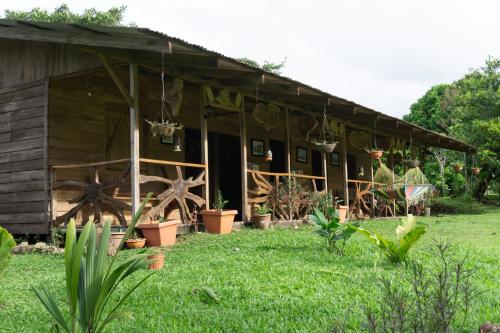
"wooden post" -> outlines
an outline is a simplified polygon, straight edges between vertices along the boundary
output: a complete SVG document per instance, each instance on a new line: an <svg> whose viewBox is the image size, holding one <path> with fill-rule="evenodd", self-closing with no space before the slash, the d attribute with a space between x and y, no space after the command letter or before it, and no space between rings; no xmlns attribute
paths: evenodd
<svg viewBox="0 0 500 333"><path fill-rule="evenodd" d="M465 191L467 194L470 190L470 186L468 178L467 167L467 154L468 153L464 152L464 177L465 187Z"/></svg>
<svg viewBox="0 0 500 333"><path fill-rule="evenodd" d="M291 145L290 137L289 118L289 110L287 107L285 110L285 140L286 158L285 163L286 169L286 173L290 174L291 172L291 155L290 151Z"/></svg>
<svg viewBox="0 0 500 333"><path fill-rule="evenodd" d="M370 158L369 157L370 171L370 179L372 190L374 187L374 166L373 168L374 161ZM375 211L376 207L375 202L375 196L372 191L371 195L372 199L371 207L372 209L372 216L375 216ZM374 134L370 133L370 147L373 147L373 135Z"/></svg>
<svg viewBox="0 0 500 333"><path fill-rule="evenodd" d="M324 180L324 187L325 193L328 193L328 180L327 161L327 157L326 153L323 152L321 156L322 156L322 168Z"/></svg>
<svg viewBox="0 0 500 333"><path fill-rule="evenodd" d="M210 208L209 194L210 190L208 161L208 133L206 113L206 85L202 83L200 91L200 118L201 140L201 158L202 164L205 164L205 185L203 188L203 196L206 202L206 209Z"/></svg>
<svg viewBox="0 0 500 333"><path fill-rule="evenodd" d="M343 172L343 176L344 198L344 205L349 207L349 202L348 181L348 176L347 155L347 145L346 130L344 126L344 132L342 140L342 151L343 169L342 167ZM349 214L349 210L348 208L348 212Z"/></svg>
<svg viewBox="0 0 500 333"><path fill-rule="evenodd" d="M52 168L50 170L50 180L49 178L50 187L49 192L50 190L50 224L51 228L55 223L54 223L57 216L57 212L56 201L57 201L55 192L54 185L55 184L57 175L56 174L56 169Z"/></svg>
<svg viewBox="0 0 500 333"><path fill-rule="evenodd" d="M240 114L240 144L241 164L241 168L242 176L241 180L242 194L242 210L241 214L243 222L247 222L247 216L246 212L248 204L248 185L247 162L247 129L246 125L245 104L245 100L244 96L243 96Z"/></svg>
<svg viewBox="0 0 500 333"><path fill-rule="evenodd" d="M139 180L140 166L139 156L140 158L139 145L139 90L138 69L138 65L135 61L130 64L130 95L132 102L130 109L130 142L131 164L131 201L132 217L138 209L140 202L140 184Z"/></svg>
<svg viewBox="0 0 500 333"><path fill-rule="evenodd" d="M394 162L395 156L393 152L391 155L391 161L392 179L392 183L394 183L395 179L395 160ZM394 199L392 200L393 210L393 215L395 218L396 214L396 200Z"/></svg>

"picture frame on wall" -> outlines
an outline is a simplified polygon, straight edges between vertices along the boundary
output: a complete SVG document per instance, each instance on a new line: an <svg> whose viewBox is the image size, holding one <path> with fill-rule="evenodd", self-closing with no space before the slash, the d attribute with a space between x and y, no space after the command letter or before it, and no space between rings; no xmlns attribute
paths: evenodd
<svg viewBox="0 0 500 333"><path fill-rule="evenodd" d="M251 139L251 152L252 156L260 157L264 157L265 151L265 144L264 140L258 139Z"/></svg>
<svg viewBox="0 0 500 333"><path fill-rule="evenodd" d="M303 147L297 146L296 155L296 161L299 162L303 163L307 163L307 156L308 152L307 148Z"/></svg>
<svg viewBox="0 0 500 333"><path fill-rule="evenodd" d="M339 166L340 164L340 154L337 152L332 152L330 155L330 165L333 166Z"/></svg>

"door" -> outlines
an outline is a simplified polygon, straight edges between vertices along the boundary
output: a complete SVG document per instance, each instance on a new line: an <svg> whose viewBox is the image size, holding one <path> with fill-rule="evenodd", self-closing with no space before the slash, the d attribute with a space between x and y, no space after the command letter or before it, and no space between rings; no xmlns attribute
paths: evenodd
<svg viewBox="0 0 500 333"><path fill-rule="evenodd" d="M269 142L269 146L271 150L273 155L273 159L270 163L270 172L274 172L279 173L286 172L285 149L285 143L282 141L274 140L270 140Z"/></svg>
<svg viewBox="0 0 500 333"><path fill-rule="evenodd" d="M315 176L323 176L322 159L321 152L317 150L312 150L312 155L311 159L312 163L312 175ZM323 190L323 181L315 180L317 188L318 192L319 191Z"/></svg>

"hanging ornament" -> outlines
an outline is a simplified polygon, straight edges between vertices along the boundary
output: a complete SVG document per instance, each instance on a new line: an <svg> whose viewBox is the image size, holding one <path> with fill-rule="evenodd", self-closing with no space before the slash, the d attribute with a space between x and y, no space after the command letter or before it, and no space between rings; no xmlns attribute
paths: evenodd
<svg viewBox="0 0 500 333"><path fill-rule="evenodd" d="M181 144L181 140L179 136L176 134L174 134L174 147L173 151L176 152L182 152Z"/></svg>
<svg viewBox="0 0 500 333"><path fill-rule="evenodd" d="M269 148L266 154L265 159L266 162L271 162L273 159L273 155L271 149Z"/></svg>
<svg viewBox="0 0 500 333"><path fill-rule="evenodd" d="M359 177L363 177L364 175L364 169L363 165L361 165L358 170L358 175Z"/></svg>

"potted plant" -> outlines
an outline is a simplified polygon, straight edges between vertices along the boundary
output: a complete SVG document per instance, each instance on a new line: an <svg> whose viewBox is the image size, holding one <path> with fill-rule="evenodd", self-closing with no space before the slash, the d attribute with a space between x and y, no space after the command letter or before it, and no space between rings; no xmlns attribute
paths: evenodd
<svg viewBox="0 0 500 333"><path fill-rule="evenodd" d="M255 227L261 229L268 229L270 225L271 219L271 214L269 214L273 211L269 206L269 205L266 201L264 204L256 206L254 215L252 217L254 221Z"/></svg>
<svg viewBox="0 0 500 333"><path fill-rule="evenodd" d="M108 255L110 256L114 256L119 249L120 245L125 235L125 232L118 231L116 232L111 232L110 235L108 249Z"/></svg>
<svg viewBox="0 0 500 333"><path fill-rule="evenodd" d="M172 220L166 221L160 216L159 220L146 222L143 222L137 226L140 229L146 240L146 245L150 247L161 246L171 246L175 245L176 241L177 232L177 228L180 223L180 220Z"/></svg>
<svg viewBox="0 0 500 333"><path fill-rule="evenodd" d="M366 150L368 154L371 159L379 160L382 156L383 154L383 150L379 150L378 148L371 148Z"/></svg>
<svg viewBox="0 0 500 333"><path fill-rule="evenodd" d="M472 167L471 169L471 173L474 175L478 175L480 173L481 169L480 167Z"/></svg>
<svg viewBox="0 0 500 333"><path fill-rule="evenodd" d="M319 140L314 140L312 141L320 151L325 153L329 153L333 152L335 148L338 143L338 141L330 140L326 140L326 139L321 141Z"/></svg>
<svg viewBox="0 0 500 333"><path fill-rule="evenodd" d="M460 173L463 169L463 164L459 163L455 163L453 166L453 168L456 173Z"/></svg>
<svg viewBox="0 0 500 333"><path fill-rule="evenodd" d="M148 268L151 270L159 270L163 268L165 259L164 250L161 248L154 248L147 257L149 263L148 264Z"/></svg>
<svg viewBox="0 0 500 333"><path fill-rule="evenodd" d="M140 238L137 233L135 231L131 233L130 237L126 240L126 244L129 249L134 249L143 248L145 245L146 239L144 238Z"/></svg>
<svg viewBox="0 0 500 333"><path fill-rule="evenodd" d="M219 189L217 193L218 193L214 207L214 209L206 210L202 210L201 213L205 227L205 228L208 233L227 234L231 233L234 220L235 216L238 214L238 210L222 210L227 205L228 201L223 199L222 193Z"/></svg>

